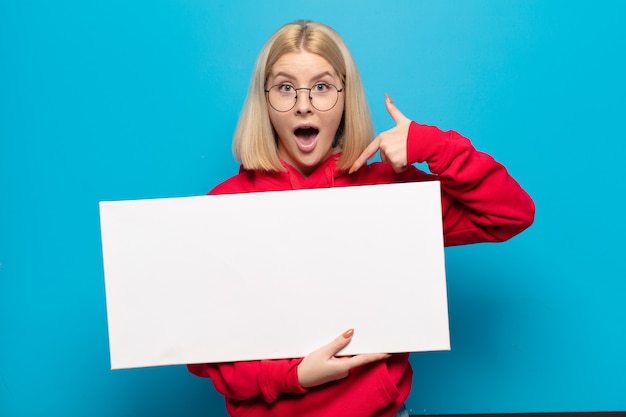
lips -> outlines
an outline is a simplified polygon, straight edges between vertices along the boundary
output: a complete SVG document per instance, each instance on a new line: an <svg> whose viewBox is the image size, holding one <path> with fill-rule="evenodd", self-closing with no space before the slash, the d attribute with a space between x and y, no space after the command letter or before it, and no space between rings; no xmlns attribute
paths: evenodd
<svg viewBox="0 0 626 417"><path fill-rule="evenodd" d="M295 139L299 149L304 152L308 152L314 149L317 142L318 135L320 130L311 126L303 126L295 129L294 132Z"/></svg>

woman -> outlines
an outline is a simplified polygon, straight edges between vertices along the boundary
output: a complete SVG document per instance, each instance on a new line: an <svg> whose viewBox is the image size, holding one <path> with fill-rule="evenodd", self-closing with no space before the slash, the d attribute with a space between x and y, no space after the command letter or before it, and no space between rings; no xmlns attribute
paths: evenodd
<svg viewBox="0 0 626 417"><path fill-rule="evenodd" d="M386 96L385 105L397 126L375 137L359 74L348 49L338 34L327 26L315 22L299 21L282 27L269 39L258 57L247 98L234 138L234 156L243 164L240 173L214 188L210 194L221 194L364 185L433 180L441 181L444 241L447 246L483 242L504 241L519 233L533 223L534 205L529 196L498 162L488 155L475 150L469 140L452 131L444 132L435 127L418 124L405 117ZM337 353L350 342L353 331L348 330L333 341L303 358L212 364L188 364L189 371L199 376L211 378L216 389L225 396L227 409L232 416L407 416L403 405L410 392L412 373L408 354L369 354L336 358ZM411 164L427 162L432 174L423 172ZM379 151L382 162L366 164Z"/></svg>

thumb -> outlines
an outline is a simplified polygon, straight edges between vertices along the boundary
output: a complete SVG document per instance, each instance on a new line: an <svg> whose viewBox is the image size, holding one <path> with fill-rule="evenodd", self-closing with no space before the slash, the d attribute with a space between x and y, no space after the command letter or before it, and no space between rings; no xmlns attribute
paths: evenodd
<svg viewBox="0 0 626 417"><path fill-rule="evenodd" d="M388 93L385 93L385 104L388 112L396 124L399 124L407 119L401 111L396 107Z"/></svg>

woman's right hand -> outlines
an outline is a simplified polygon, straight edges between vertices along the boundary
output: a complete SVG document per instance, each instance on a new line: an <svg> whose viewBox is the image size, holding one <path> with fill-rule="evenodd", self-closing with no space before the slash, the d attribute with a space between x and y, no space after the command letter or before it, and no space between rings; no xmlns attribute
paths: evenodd
<svg viewBox="0 0 626 417"><path fill-rule="evenodd" d="M320 385L347 377L351 369L360 366L385 359L391 356L390 354L363 354L352 356L339 357L335 355L349 343L355 330L350 329L338 337L330 343L318 349L306 356L298 366L298 379L302 387L308 388Z"/></svg>

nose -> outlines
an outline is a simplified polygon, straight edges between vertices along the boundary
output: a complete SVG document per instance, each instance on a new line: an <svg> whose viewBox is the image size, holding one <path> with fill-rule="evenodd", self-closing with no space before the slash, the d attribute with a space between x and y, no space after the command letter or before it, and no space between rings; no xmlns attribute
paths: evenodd
<svg viewBox="0 0 626 417"><path fill-rule="evenodd" d="M310 95L310 90L306 88L298 89L297 88L296 103L295 108L297 113L308 113L312 112L312 107Z"/></svg>

